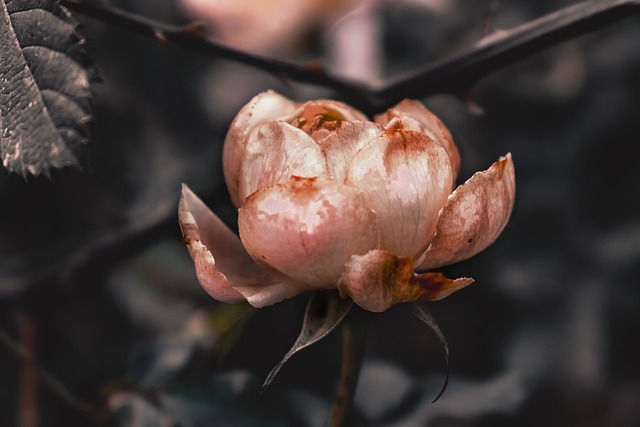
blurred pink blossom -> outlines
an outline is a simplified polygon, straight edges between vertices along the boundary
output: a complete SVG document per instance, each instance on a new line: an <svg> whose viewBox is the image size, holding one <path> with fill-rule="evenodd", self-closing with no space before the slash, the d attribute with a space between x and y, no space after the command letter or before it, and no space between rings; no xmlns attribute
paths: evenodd
<svg viewBox="0 0 640 427"><path fill-rule="evenodd" d="M514 169L510 154L501 158L485 171L477 173L454 190L461 158L449 132L439 119L418 102L406 100L371 121L356 109L337 101L321 100L298 104L269 90L253 98L235 117L225 141L223 160L224 174L232 200L239 209L239 239L184 185L179 210L179 218L184 238L195 264L197 277L205 290L215 299L226 302L248 301L253 306L262 307L310 290L335 289L369 311L380 312L397 303L441 299L473 282L470 278L448 279L440 273L429 272L416 274L413 270L429 270L471 257L490 245L500 234L510 217L515 195Z"/></svg>
<svg viewBox="0 0 640 427"><path fill-rule="evenodd" d="M286 51L300 41L301 37L311 30L318 28L329 27L332 23L351 10L362 0L200 0L180 0L181 7L192 17L210 24L212 34L221 41L240 48L263 52L279 52Z"/></svg>

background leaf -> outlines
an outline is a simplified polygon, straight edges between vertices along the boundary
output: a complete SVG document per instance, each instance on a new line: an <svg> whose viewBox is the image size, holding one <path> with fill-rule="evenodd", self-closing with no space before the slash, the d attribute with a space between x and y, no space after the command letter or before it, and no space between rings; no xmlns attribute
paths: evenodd
<svg viewBox="0 0 640 427"><path fill-rule="evenodd" d="M75 31L76 22L68 11L53 0L0 0L0 126L2 131L0 137L0 154L5 168L12 172L35 175L48 172L50 168L58 168L77 164L75 150L87 140L85 125L91 118L89 105L91 68L82 48L84 41Z"/></svg>
<svg viewBox="0 0 640 427"><path fill-rule="evenodd" d="M335 329L347 315L353 305L353 300L341 298L337 292L315 292L310 298L305 312L302 329L296 341L293 346L280 362L272 369L264 383L262 388L263 392L271 383L281 368L292 356L301 350L317 342L325 337Z"/></svg>
<svg viewBox="0 0 640 427"><path fill-rule="evenodd" d="M214 312L210 314L209 318L212 328L219 333L219 337L217 345L218 356L221 363L233 348L244 332L249 320L257 312L253 307L243 304L238 304L236 305L226 305L219 308Z"/></svg>

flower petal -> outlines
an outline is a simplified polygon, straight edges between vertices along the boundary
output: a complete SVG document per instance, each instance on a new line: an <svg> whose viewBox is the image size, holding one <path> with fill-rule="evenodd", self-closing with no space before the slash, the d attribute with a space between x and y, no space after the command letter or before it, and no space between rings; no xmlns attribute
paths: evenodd
<svg viewBox="0 0 640 427"><path fill-rule="evenodd" d="M324 178L305 178L293 177L286 183L262 189L251 195L239 211L239 227L241 240L253 258L274 268L296 280L317 288L335 288L346 263L351 255L365 253L379 245L379 235L375 213L368 207L362 193L352 187Z"/></svg>
<svg viewBox="0 0 640 427"><path fill-rule="evenodd" d="M364 192L368 204L377 214L381 232L381 244L380 248L401 256L416 256L424 251L434 233L439 211L445 204L452 188L453 176L451 165L445 150L425 135L414 131L393 130L374 140L357 153L348 169L346 183L355 186Z"/></svg>
<svg viewBox="0 0 640 427"><path fill-rule="evenodd" d="M375 123L367 121L344 122L336 131L331 133L325 138L319 142L326 157L327 164L332 177L339 182L344 182L348 167L357 152L371 141L381 136L384 132L381 126Z"/></svg>
<svg viewBox="0 0 640 427"><path fill-rule="evenodd" d="M460 155L449 131L439 118L426 108L422 103L413 100L405 99L385 113L375 116L375 121L383 126L388 127L398 126L400 122L403 129L416 131L425 133L434 140L447 151L452 164L453 170L457 176L460 166Z"/></svg>
<svg viewBox="0 0 640 427"><path fill-rule="evenodd" d="M364 255L353 255L347 263L338 285L341 296L350 296L356 304L367 310L374 312L381 312L398 303L421 301L434 301L442 299L473 282L471 278L448 279L440 273L431 273L415 274L413 270L413 261L411 257L399 257L382 250L373 250Z"/></svg>
<svg viewBox="0 0 640 427"><path fill-rule="evenodd" d="M239 239L184 183L179 206L179 220L184 240L194 261L196 274L201 285L215 300L231 303L247 300L254 306L259 307L272 304L307 290L304 286L275 272L270 272L257 264L247 253Z"/></svg>
<svg viewBox="0 0 640 427"><path fill-rule="evenodd" d="M304 131L317 141L320 141L337 129L345 122L354 121L368 121L367 117L362 113L356 109L346 104L337 101L329 100L318 100L304 103L296 110L283 120Z"/></svg>
<svg viewBox="0 0 640 427"><path fill-rule="evenodd" d="M321 148L311 137L301 130L281 121L268 121L258 127L247 137L239 187L240 203L240 208L248 196L261 188L283 183L293 175L304 177L316 177L327 173L327 164Z"/></svg>
<svg viewBox="0 0 640 427"><path fill-rule="evenodd" d="M449 264L469 258L489 246L499 235L508 222L513 206L515 198L515 174L511 155L507 154L485 171L478 172L452 193L447 204L441 212L435 235L420 264L419 269L429 269Z"/></svg>
<svg viewBox="0 0 640 427"><path fill-rule="evenodd" d="M245 143L247 137L253 129L267 120L275 119L287 116L297 109L298 104L270 90L259 94L243 107L233 120L231 124L224 143L223 156L223 165L224 175L231 198L235 206L240 206L239 189L239 182Z"/></svg>

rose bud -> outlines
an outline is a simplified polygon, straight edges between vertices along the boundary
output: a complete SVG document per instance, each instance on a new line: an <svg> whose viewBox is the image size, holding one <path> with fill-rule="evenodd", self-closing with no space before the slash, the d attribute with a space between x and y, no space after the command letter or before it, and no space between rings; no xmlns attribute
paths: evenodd
<svg viewBox="0 0 640 427"><path fill-rule="evenodd" d="M498 237L510 217L515 197L514 167L509 153L485 171L477 173L453 190L460 163L459 153L449 132L439 119L418 102L406 100L370 121L359 111L341 102L322 100L298 104L269 90L256 96L241 110L233 121L225 141L223 161L225 179L233 202L239 209L239 239L184 185L179 211L180 224L201 285L215 299L226 302L247 301L255 307L266 306L309 290L335 289L365 309L380 313L396 303L439 300L473 282L470 278L449 279L436 272L414 273L436 268L469 258L486 248Z"/></svg>

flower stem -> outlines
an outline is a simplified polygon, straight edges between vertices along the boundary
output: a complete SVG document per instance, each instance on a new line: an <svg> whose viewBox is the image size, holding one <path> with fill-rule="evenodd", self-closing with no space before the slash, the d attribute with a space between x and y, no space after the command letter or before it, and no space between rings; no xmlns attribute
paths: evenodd
<svg viewBox="0 0 640 427"><path fill-rule="evenodd" d="M28 350L21 344L13 340L7 332L0 328L0 344L3 346L19 360L23 366L22 369L28 369L32 370L39 380L64 401L77 410L90 416L94 416L98 413L98 409L74 394L61 382L38 364Z"/></svg>
<svg viewBox="0 0 640 427"><path fill-rule="evenodd" d="M343 355L340 379L329 422L328 427L341 427L344 423L346 414L355 393L355 389L357 384L364 351L367 338L367 332L365 327L365 323L360 321L358 314L362 314L356 312L346 319L343 328Z"/></svg>
<svg viewBox="0 0 640 427"><path fill-rule="evenodd" d="M38 423L37 419L38 415L38 378L34 371L26 364L21 364L19 371L18 390L18 427L36 427ZM20 341L24 349L32 355L35 355L37 350L37 328L34 319L25 312L20 312L17 319Z"/></svg>

